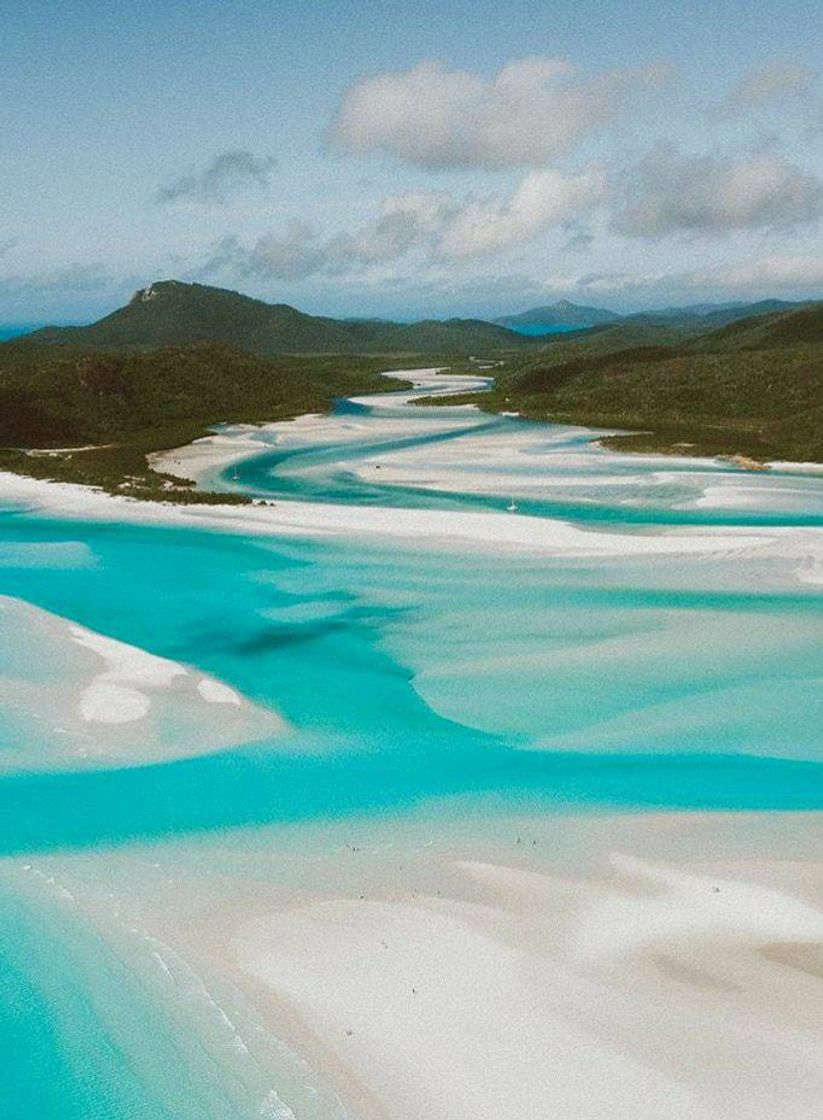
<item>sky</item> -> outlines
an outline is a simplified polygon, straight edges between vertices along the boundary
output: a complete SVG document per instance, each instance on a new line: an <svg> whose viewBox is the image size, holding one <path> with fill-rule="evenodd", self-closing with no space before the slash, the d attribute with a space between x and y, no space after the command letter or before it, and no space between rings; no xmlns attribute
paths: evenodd
<svg viewBox="0 0 823 1120"><path fill-rule="evenodd" d="M336 316L499 316L560 299L624 310L712 301L823 297L823 9L818 0L644 0L386 0L146 0L128 6L104 0L0 0L0 138L0 324L89 321L119 306L137 288L166 277L212 284Z"/></svg>

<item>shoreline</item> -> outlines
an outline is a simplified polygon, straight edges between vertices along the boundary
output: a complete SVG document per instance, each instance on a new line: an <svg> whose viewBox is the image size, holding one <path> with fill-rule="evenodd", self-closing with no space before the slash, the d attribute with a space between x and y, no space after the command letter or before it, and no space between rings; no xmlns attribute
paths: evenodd
<svg viewBox="0 0 823 1120"><path fill-rule="evenodd" d="M127 1022L128 990L143 990L181 1048L181 1083L216 1084L238 1116L376 1120L545 1120L546 1113L578 1120L728 1120L761 1115L780 1120L814 1116L823 1087L820 998L823 897L819 864L823 813L612 810L589 804L529 815L520 801L453 799L448 794L399 808L282 825L240 825L178 834L168 828L120 846L29 853L0 860L0 887L33 903L43 929L64 941L87 980L81 996L130 1064L151 1069L145 1038ZM380 547L387 580L397 581L402 548L459 550L459 563L430 563L424 575L442 567L449 592L481 551L588 560L602 581L606 558L619 558L678 557L756 576L774 561L802 582L823 583L823 528L667 527L648 532L600 531L564 520L512 514L283 500L261 505L176 505L0 473L0 498L46 516L335 543ZM58 625L79 665L81 723L110 727L115 706L142 740L141 720L187 682L186 701L208 725L243 713L223 679L153 655L75 624L27 610L50 631ZM673 640L686 665L693 648L705 673L690 689L715 688L706 623L698 618L691 640L686 615L656 648L647 632L630 645L621 629L610 646L584 621L580 646L562 642L538 667L542 682L554 682L553 717L558 719L562 672L583 663L604 679L624 666L615 688L645 690L661 671L675 677L664 644ZM529 597L514 602L503 578L503 606L513 613L511 644L491 613L474 614L470 597L449 605L448 624L423 637L454 670L469 664L468 680L483 688L483 664L469 647L452 653L449 635L481 628L495 673L508 655L522 656L526 612L539 641L548 631ZM203 477L264 448L258 426L239 426L166 454L187 459ZM524 447L504 434L458 452L421 450L425 468L458 485L479 455L489 470ZM426 672L386 629L379 635L428 708L438 713L434 690L423 688ZM297 448L341 419L311 415L277 429L291 432ZM396 395L362 400L383 413L379 428L395 437L408 421L392 416ZM581 461L571 443L557 476L564 487L599 458ZM757 677L756 629L748 622L740 675ZM412 478L419 447L404 447L394 461ZM355 413L342 419L353 447L363 434ZM715 666L731 647L722 616ZM416 573L421 598L432 601L432 580ZM104 957L118 963L115 984L99 966ZM506 565L475 563L477 580ZM483 690L499 705L509 691L499 685ZM644 721L630 710L630 735L636 740ZM444 708L450 735L464 717ZM734 486L758 487L756 478L734 474ZM322 578L300 580L322 599ZM467 411L448 425L473 423ZM521 681L529 661L513 664ZM549 566L534 564L537 583ZM579 674L574 688L591 695ZM607 647L592 654L591 637ZM268 604L260 617L277 622Z"/></svg>
<svg viewBox="0 0 823 1120"><path fill-rule="evenodd" d="M151 504L233 505L265 500L231 490L211 490L202 484L216 473L261 453L261 442L253 437L266 431L328 420L334 413L308 412L284 419L228 424L224 429L205 434L184 444L146 452L145 460L149 473L159 475L156 492L133 494L134 499ZM521 419L532 425L589 432L591 446L617 455L625 461L659 459L664 470L677 460L716 469L723 464L738 468L740 475L764 472L812 475L823 472L823 463L777 460L760 463L743 456L690 456L685 445L676 452L666 449L641 451L608 447L609 440L638 434L624 429L601 429L571 422L541 421L509 410L489 414ZM386 411L419 402L421 390L429 395L421 399L434 400L471 392L478 394L493 390L495 377L478 374L450 374L448 366L419 369L385 370L382 377L411 382L410 388L357 395L347 399L355 405ZM130 497L128 490L134 486L127 475L116 492L91 483L46 478L0 467L0 474L108 494L113 497ZM47 460L65 453L104 450L117 445L109 444L67 448L35 448L21 451L26 457ZM483 412L476 403L449 406L447 413L461 418Z"/></svg>
<svg viewBox="0 0 823 1120"><path fill-rule="evenodd" d="M357 820L325 826L141 844L117 853L59 853L4 861L2 885L58 919L68 907L121 956L133 981L146 984L169 1015L231 1080L253 1111L275 1088L284 1108L321 1094L334 1117L454 1120L544 1119L547 1113L587 1120L684 1120L765 1115L781 1120L814 1115L823 1082L817 946L823 937L818 855L822 828L820 814L601 814L569 817L491 816L482 820L442 822L431 812L393 822Z"/></svg>
<svg viewBox="0 0 823 1120"><path fill-rule="evenodd" d="M143 766L235 749L237 744L262 740L281 743L289 751L289 725L273 707L261 708L215 676L111 637L14 596L0 595L0 657L8 658L22 649L40 668L35 682L0 676L0 699L10 718L0 764L0 773L74 771ZM177 728L173 744L164 741L161 728L171 720ZM28 743L34 738L40 743L37 753L30 752Z"/></svg>
<svg viewBox="0 0 823 1120"><path fill-rule="evenodd" d="M707 555L768 548L799 531L791 527L686 526L654 534L603 532L578 528L564 520L487 511L479 512L414 509L314 502L284 501L242 505L200 504L185 505L113 495L76 484L49 482L0 471L0 501L64 519L147 524L162 527L187 527L250 535L340 539L352 536L368 536L376 540L460 549L469 546L578 557L678 555Z"/></svg>
<svg viewBox="0 0 823 1120"><path fill-rule="evenodd" d="M27 506L57 517L186 527L242 534L336 540L363 536L377 542L463 550L467 548L574 557L681 555L704 556L759 552L791 557L794 536L805 568L798 580L809 583L808 562L823 570L823 532L789 526L657 526L653 532L601 530L589 524L579 528L572 519L542 517L491 510L444 510L254 497L227 491L223 503L220 492L210 491L210 501L188 503L111 493L78 483L57 482L0 471L0 501ZM150 457L152 467L170 473L181 472L197 485L233 464L252 458L271 447L258 437L275 429L291 448L290 436L297 436L297 449L310 445L318 429L331 428L335 437L356 446L361 437L356 416L309 413L291 420L260 424L240 424ZM417 396L422 386L448 396L466 384L491 386L493 377L442 373L446 366L420 370L388 370L383 376L412 380L411 388L351 398L351 402L379 415L388 430L400 435L420 431L420 421L393 413ZM736 485L712 487L708 478L694 507L733 508L740 479L754 479L750 471L735 471ZM441 489L459 491L468 485L458 463L437 480ZM416 484L414 476L402 477L403 451L394 457L401 470L388 463L385 477L399 486ZM450 427L468 423L480 410L473 405L451 411ZM491 445L493 464L513 454L510 437ZM685 458L683 462L699 470L718 466L711 460ZM368 469L370 460L345 465L356 475ZM660 456L661 480L672 467L672 457ZM560 473L558 487L578 484ZM509 482L498 483L495 492L508 494ZM589 431L566 426L561 435ZM488 440L478 453L489 460ZM531 424L522 431L530 440L534 435ZM567 461L574 467L577 460L571 451ZM728 490L732 503L722 501ZM471 443L471 430L462 441ZM513 448L522 456L523 446Z"/></svg>

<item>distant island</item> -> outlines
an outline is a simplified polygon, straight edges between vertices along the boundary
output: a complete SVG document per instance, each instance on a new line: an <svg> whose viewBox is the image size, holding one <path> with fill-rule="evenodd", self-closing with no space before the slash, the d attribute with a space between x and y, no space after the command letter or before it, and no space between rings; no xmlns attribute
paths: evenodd
<svg viewBox="0 0 823 1120"><path fill-rule="evenodd" d="M579 305L566 300L561 300L549 305L532 308L520 313L501 317L495 320L496 324L523 334L535 336L597 327L614 324L620 321L627 323L633 322L649 325L677 325L698 330L707 330L747 317L790 310L803 305L795 302L768 300L752 303L737 302L717 304L705 303L627 313L621 313L601 308Z"/></svg>
<svg viewBox="0 0 823 1120"><path fill-rule="evenodd" d="M330 409L336 397L385 389L384 370L446 364L458 370L477 357L496 362L497 384L493 392L465 398L487 410L518 411L525 417L629 431L606 441L614 448L823 461L823 303L791 304L771 300L758 304L698 305L627 315L561 302L492 323L476 319L426 320L414 323L316 317L284 304L271 304L225 289L167 279L140 289L126 305L88 326L47 327L0 344L0 467L28 474L79 481L149 497L160 494L182 500L210 499L148 469L146 453L190 441L221 421L260 422ZM504 324L550 317L566 329L547 337L528 336Z"/></svg>

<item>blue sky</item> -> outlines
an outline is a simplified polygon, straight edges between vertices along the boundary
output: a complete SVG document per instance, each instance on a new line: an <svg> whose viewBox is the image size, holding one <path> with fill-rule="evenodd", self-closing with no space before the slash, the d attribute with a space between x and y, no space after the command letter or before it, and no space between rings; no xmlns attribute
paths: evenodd
<svg viewBox="0 0 823 1120"><path fill-rule="evenodd" d="M0 164L0 323L84 320L116 307L136 286L171 276L227 286L322 313L359 315L500 314L558 298L625 308L720 299L823 295L823 85L819 74L823 13L818 3L564 1L314 2L286 3L149 0L128 7L100 2L3 3L0 108L5 153Z"/></svg>

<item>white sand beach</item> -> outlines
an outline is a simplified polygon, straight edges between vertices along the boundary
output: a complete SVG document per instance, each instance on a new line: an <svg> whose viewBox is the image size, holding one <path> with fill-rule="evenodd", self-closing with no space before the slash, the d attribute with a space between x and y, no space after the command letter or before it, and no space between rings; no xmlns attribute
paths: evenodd
<svg viewBox="0 0 823 1120"><path fill-rule="evenodd" d="M823 2L492 0L11 1L2 6L0 238L0 1120L823 1120Z"/></svg>
<svg viewBox="0 0 823 1120"><path fill-rule="evenodd" d="M0 680L6 738L0 757L0 770L127 766L194 756L262 739L288 740L286 722L274 711L258 708L223 682L181 664L95 632L16 599L0 595L0 652L5 668Z"/></svg>
<svg viewBox="0 0 823 1120"><path fill-rule="evenodd" d="M502 801L456 797L370 818L353 812L288 826L233 827L90 851L7 858L0 865L1 883L52 916L70 945L69 909L161 1009L208 1082L222 1086L237 1115L330 1120L818 1120L823 1089L823 816L803 813L546 813L517 815ZM800 591L823 573L823 529L815 526L602 526L488 510L452 510L281 500L259 505L180 505L147 502L0 473L0 499L12 506L71 520L206 529L269 540L301 538L455 552L457 558L513 551L542 576L541 560L612 560L601 586L632 588L627 569L653 563L663 604L635 630L586 628L582 598L573 611L582 634L569 643L553 599L489 602L477 643L471 596L437 614L456 572L438 558L443 587L425 584L428 613L405 632L403 610L385 622L380 640L430 711L464 726L526 735L537 750L681 752L708 749L731 727L732 753L817 757L813 677L800 671L818 621L811 615L739 615L700 602L670 608L665 592L694 564L704 578L689 583L709 600L718 587ZM60 737L69 729L75 766L165 760L151 721L171 719L179 756L280 735L287 751L289 738L278 714L260 711L225 682L12 600L2 600L29 665L43 647L42 676L24 695L10 673L6 696L21 710L17 750L24 751L31 712L48 749L34 767L66 764ZM596 482L607 453L582 451L573 428L547 435L541 446L529 428L473 446L477 413L466 411L423 418L424 431L466 427L462 451L450 469L448 452L405 448L385 470L391 482L462 489L482 466L494 487L508 486L507 457L520 457L532 472L552 439L571 485ZM199 480L259 450L338 443L353 472L367 469L347 451L363 437L356 413L221 433L165 455L158 465ZM281 624L334 612L319 574L314 599L266 606L261 617ZM762 484L693 463L694 495ZM40 541L15 544L9 562L60 567L66 556ZM383 399L387 439L421 432L390 393ZM527 720L544 716L516 691L544 688L550 681L553 723L538 736ZM773 685L774 703L749 711L750 682L761 691L769 660L788 669ZM115 1024L114 995L90 983L87 1001L98 1020ZM790 708L810 715L782 742L781 713ZM649 484L628 464L613 484L622 491ZM677 488L683 481L672 469L652 472L652 485ZM585 724L588 689L599 697L596 726ZM125 1055L141 1042L111 1027ZM73 550L73 563L93 566L94 550ZM518 638L528 611L533 645Z"/></svg>
<svg viewBox="0 0 823 1120"><path fill-rule="evenodd" d="M568 554L584 557L706 554L776 548L784 541L789 547L794 530L778 528L680 528L664 533L622 533L580 529L562 520L489 512L448 511L290 501L259 505L193 505L138 501L71 484L46 482L0 471L0 501L17 504L66 519L94 519L103 521L185 526L244 534L321 537L374 537L430 547L474 545L492 550L501 549L533 553ZM823 549L823 534L815 529L804 532L804 540L815 549L818 538Z"/></svg>
<svg viewBox="0 0 823 1120"><path fill-rule="evenodd" d="M690 471L673 475L669 456L642 456L644 472L634 468L634 457L606 452L590 443L579 444L587 429L558 426L513 425L507 433L472 433L487 420L472 405L453 409L420 409L410 418L404 404L422 394L444 395L487 387L491 379L451 375L433 370L392 370L386 375L413 380L414 390L372 395L355 400L379 416L379 423L353 415L304 415L294 420L259 426L241 425L151 457L153 467L208 485L224 468L274 448L285 451L326 445L361 446L365 433L379 431L382 442L447 431L460 432L459 453L453 442L379 453L380 483L455 492L499 494L539 492L546 496L595 486L615 491L631 506L633 488L667 490L687 476L696 496L683 507L747 508L769 498L758 486L763 481L705 460L677 460ZM137 501L70 484L52 483L0 471L0 502L20 504L62 517L191 526L239 533L368 538L434 547L470 547L578 557L730 554L798 556L806 582L823 558L823 529L705 527L636 533L582 529L560 519L507 514L504 510L460 511L281 500L250 506L189 505ZM374 477L375 461L367 457L348 462L343 450L335 467L364 478ZM790 507L794 505L788 479L774 494L775 509L781 509L788 487Z"/></svg>
<svg viewBox="0 0 823 1120"><path fill-rule="evenodd" d="M813 1120L823 1091L823 1019L819 991L823 969L823 876L819 859L823 825L817 815L745 814L491 818L466 824L424 816L387 825L365 820L228 838L195 840L131 853L41 857L32 865L8 860L2 874L34 891L60 891L112 942L130 935L132 968L151 968L154 984L196 1032L208 1031L215 1063L230 1063L235 1077L256 1077L261 1037L270 1035L303 1056L302 1077L343 1106L333 1115L392 1120L475 1120L571 1118L578 1120L751 1120ZM214 1008L222 1008L223 1034L212 1040Z"/></svg>

